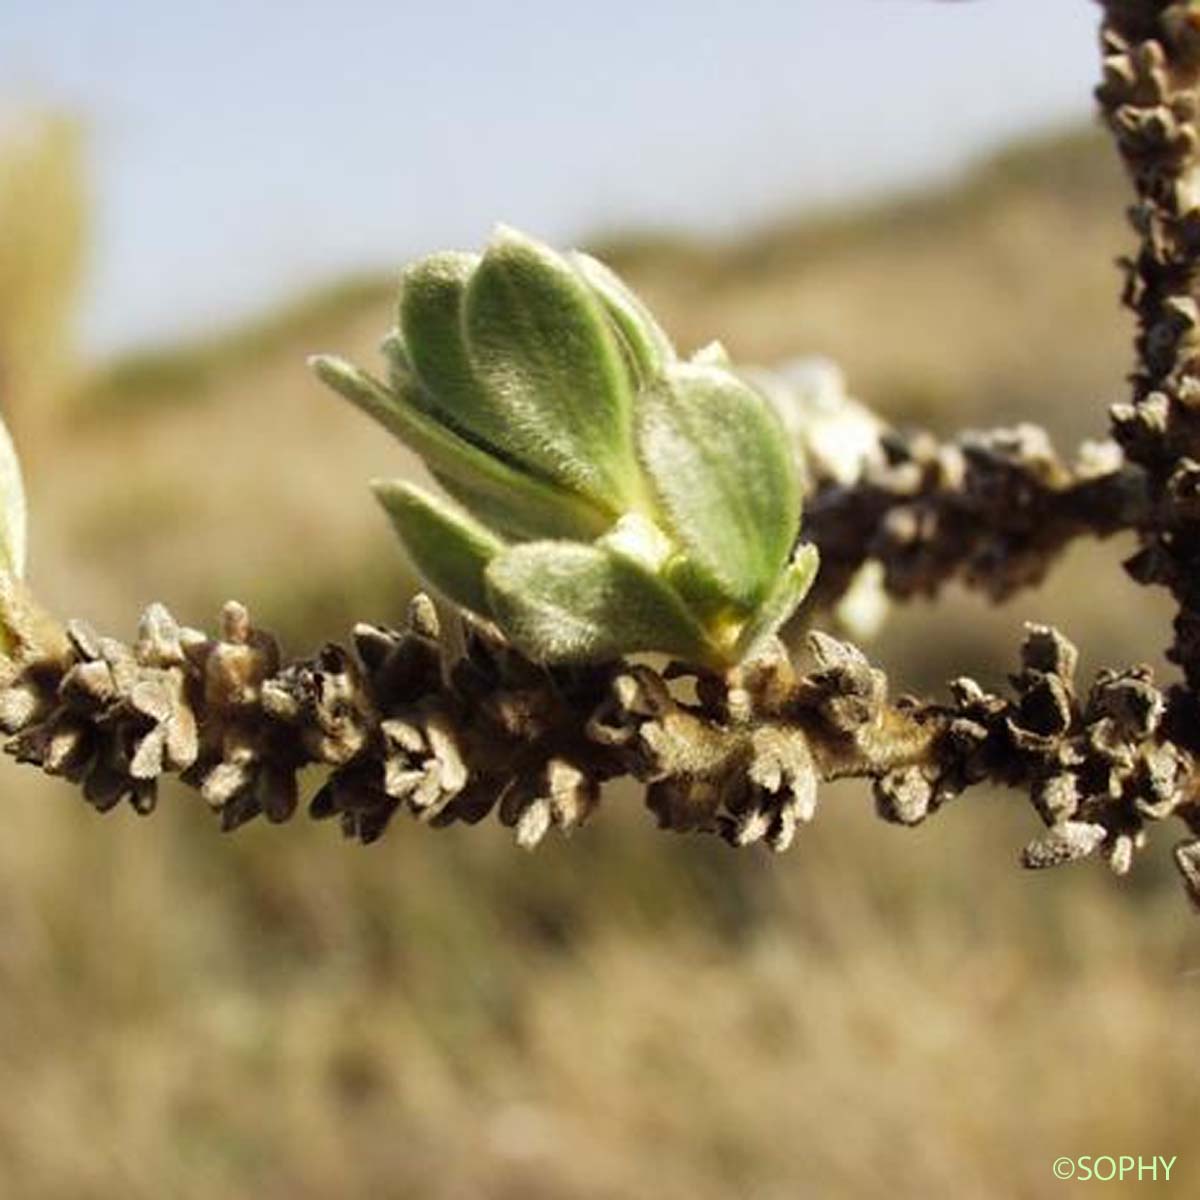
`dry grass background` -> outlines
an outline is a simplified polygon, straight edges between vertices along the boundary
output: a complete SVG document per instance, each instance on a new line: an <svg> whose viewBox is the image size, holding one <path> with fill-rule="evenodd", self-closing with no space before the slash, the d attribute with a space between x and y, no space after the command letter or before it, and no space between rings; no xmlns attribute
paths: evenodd
<svg viewBox="0 0 1200 1200"><path fill-rule="evenodd" d="M155 817L94 816L61 787L5 763L0 770L0 1195L37 1198L244 1197L614 1198L1041 1197L1075 1193L1049 1171L1057 1155L1178 1155L1173 1181L1155 1194L1199 1194L1200 928L1184 906L1162 846L1125 882L1088 867L1028 878L1013 863L1033 820L1012 797L972 795L915 833L882 827L859 786L830 789L816 826L782 859L657 834L631 795L616 794L588 830L528 857L492 826L435 833L401 822L373 849L351 848L325 827L249 828L225 840L194 796L170 793ZM395 620L412 585L362 482L413 462L308 378L303 355L324 348L367 358L387 322L388 280L351 283L225 338L127 359L51 405L39 384L5 398L23 438L33 517L33 580L50 604L126 635L145 601L162 598L191 623L210 623L220 599L238 595L297 650L345 633L353 619ZM1002 155L953 185L858 213L808 219L718 246L622 237L600 246L645 294L686 348L720 335L743 360L827 352L842 361L858 393L891 415L940 427L1035 417L1065 442L1102 427L1103 405L1121 397L1129 331L1115 304L1123 186L1098 139L1073 134ZM933 687L962 669L994 680L1008 668L1023 619L1058 619L1083 642L1087 667L1154 656L1165 639L1166 604L1128 584L1114 566L1125 546L1080 547L1049 588L995 611L964 595L899 612L878 650L909 686ZM0 281L15 238L0 228Z"/></svg>

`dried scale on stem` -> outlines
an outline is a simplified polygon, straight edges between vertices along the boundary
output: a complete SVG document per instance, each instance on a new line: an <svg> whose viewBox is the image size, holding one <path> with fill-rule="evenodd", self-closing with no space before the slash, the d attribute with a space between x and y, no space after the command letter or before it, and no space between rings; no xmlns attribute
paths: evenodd
<svg viewBox="0 0 1200 1200"><path fill-rule="evenodd" d="M831 602L843 595L865 563L879 563L888 593L897 598L934 597L952 579L1001 602L1021 590L1041 583L1063 550L1079 537L1104 537L1144 525L1149 509L1145 472L1126 462L1120 448L1111 441L1085 443L1073 464L1064 463L1042 428L1024 423L1016 427L965 433L946 443L927 434L882 430L876 454L851 484L817 475L817 487L806 509L805 531L820 552L822 565L815 589L816 598Z"/></svg>
<svg viewBox="0 0 1200 1200"><path fill-rule="evenodd" d="M153 811L160 779L172 773L199 791L229 831L260 815L282 823L297 809L297 771L316 763L328 773L308 807L313 818L336 818L347 837L374 842L400 809L433 826L478 821L493 811L530 848L553 827L569 832L592 814L604 782L627 775L647 784L646 802L663 829L717 833L738 847L760 842L782 851L816 812L819 781L858 776L874 778L877 811L887 821L914 826L972 784L989 782L1026 789L1050 830L1022 855L1028 867L1059 865L1102 851L1115 871L1125 873L1148 824L1176 815L1200 827L1200 812L1188 787L1192 760L1169 739L1169 702L1145 669L1101 673L1085 696L1076 693L1074 647L1051 628L1030 627L1010 696L991 695L969 678L957 679L947 704L889 701L886 679L853 645L816 632L809 637L810 669L800 674L781 648L722 674L673 663L662 671L630 662L554 668L534 666L485 625L468 621L461 637L443 638L434 606L423 594L413 601L405 631L358 626L353 653L330 643L312 659L282 666L278 646L235 602L226 606L218 638L179 626L159 604L146 610L133 646L98 636L78 621L60 630L44 616L22 626L19 661L0 697L0 720L16 758L79 784L86 802L103 812L125 801L141 813ZM1200 898L1200 861L1191 848L1179 856L1190 886Z"/></svg>
<svg viewBox="0 0 1200 1200"><path fill-rule="evenodd" d="M308 811L364 843L377 840L400 809L435 827L497 814L524 847L585 822L611 779L636 778L660 827L784 850L815 813L822 780L869 778L881 818L913 826L976 783L1022 789L1047 828L1021 855L1031 869L1100 856L1123 875L1154 824L1174 817L1190 831L1175 853L1189 896L1200 907L1200 798L1195 775L1200 659L1200 316L1195 285L1200 229L1197 99L1200 94L1200 18L1196 4L1105 2L1102 108L1138 189L1132 218L1143 244L1128 268L1126 299L1140 320L1133 400L1112 410L1114 442L1089 444L1068 467L1036 426L965 435L945 445L861 418L852 468L816 452L812 420L788 412L787 388L737 370L717 344L684 361L635 295L600 264L501 229L484 255L434 255L406 271L382 381L330 357L315 361L320 378L420 453L446 496L394 480L375 489L416 567L455 607L447 623L424 594L413 600L404 630L358 626L350 650L330 643L311 659L289 662L239 603L225 606L217 636L182 627L158 604L147 609L131 646L45 615L21 582L23 527L16 461L0 461L7 527L0 530L0 612L5 640L0 717L13 756L77 784L92 807L153 810L160 779L171 774L199 791L229 831L260 815L282 823L297 811L303 769L323 771ZM945 703L890 696L887 678L854 644L812 631L803 661L793 662L777 635L810 591L826 606L845 598L872 564L893 596L931 595L954 578L1001 598L1039 581L1071 539L1131 529L1142 535L1134 577L1170 586L1180 602L1173 653L1186 683L1161 689L1146 667L1102 671L1087 688L1076 681L1076 648L1052 627L1030 626L1005 695L959 677ZM785 453L785 427L803 443L804 483Z"/></svg>

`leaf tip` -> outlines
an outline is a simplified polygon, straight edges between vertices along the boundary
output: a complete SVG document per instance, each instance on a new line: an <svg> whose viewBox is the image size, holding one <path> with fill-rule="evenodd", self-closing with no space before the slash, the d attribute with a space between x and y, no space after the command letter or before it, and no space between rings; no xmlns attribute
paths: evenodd
<svg viewBox="0 0 1200 1200"><path fill-rule="evenodd" d="M336 386L336 381L345 377L347 373L353 370L352 365L346 360L335 354L310 354L306 359L306 364L309 370L323 382Z"/></svg>

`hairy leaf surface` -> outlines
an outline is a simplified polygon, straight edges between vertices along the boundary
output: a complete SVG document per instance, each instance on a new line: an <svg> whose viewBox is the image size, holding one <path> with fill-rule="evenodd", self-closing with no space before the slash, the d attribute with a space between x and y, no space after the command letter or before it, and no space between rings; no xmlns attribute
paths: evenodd
<svg viewBox="0 0 1200 1200"><path fill-rule="evenodd" d="M679 364L639 398L639 452L672 529L698 565L718 582L730 599L748 609L761 602L787 560L799 527L800 497L795 467L780 423L766 399L727 370L705 365Z"/></svg>
<svg viewBox="0 0 1200 1200"><path fill-rule="evenodd" d="M492 561L485 574L492 612L503 630L526 655L536 661L562 663L600 661L635 652L656 650L695 662L711 661L712 653L701 630L674 592L639 562L607 546L560 542L533 542L510 548Z"/></svg>
<svg viewBox="0 0 1200 1200"><path fill-rule="evenodd" d="M488 615L488 603L483 574L489 562L504 549L505 543L487 528L457 507L405 481L381 481L372 482L372 489L391 520L415 566L425 579L452 601L480 615Z"/></svg>

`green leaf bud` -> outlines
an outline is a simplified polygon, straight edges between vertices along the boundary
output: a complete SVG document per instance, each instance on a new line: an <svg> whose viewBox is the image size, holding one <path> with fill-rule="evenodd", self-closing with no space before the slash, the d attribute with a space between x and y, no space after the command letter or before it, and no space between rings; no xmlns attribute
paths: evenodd
<svg viewBox="0 0 1200 1200"><path fill-rule="evenodd" d="M319 377L415 450L458 508L404 482L377 484L375 489L419 572L434 586L465 609L490 617L526 656L543 663L587 662L654 650L717 668L761 652L807 593L817 566L816 550L797 546L801 493L791 450L770 401L733 370L717 342L686 363L680 362L668 338L638 297L604 265L581 253L562 255L514 231L500 228L483 255L438 253L404 272L395 328L383 342L388 384L334 357L312 360Z"/></svg>

